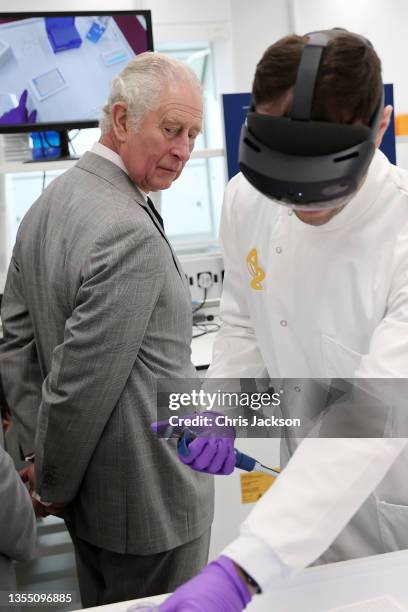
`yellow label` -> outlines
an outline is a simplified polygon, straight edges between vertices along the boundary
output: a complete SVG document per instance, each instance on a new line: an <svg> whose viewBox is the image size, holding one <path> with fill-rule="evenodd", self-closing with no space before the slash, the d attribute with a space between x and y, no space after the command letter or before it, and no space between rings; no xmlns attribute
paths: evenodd
<svg viewBox="0 0 408 612"><path fill-rule="evenodd" d="M263 287L261 283L265 278L266 275L265 272L258 262L258 256L257 251L254 247L248 254L246 260L249 272L252 277L251 288L258 291L263 290Z"/></svg>
<svg viewBox="0 0 408 612"><path fill-rule="evenodd" d="M241 501L243 504L248 503L254 503L260 499L264 493L268 490L275 480L275 477L258 472L254 472L252 473L240 474L241 486Z"/></svg>

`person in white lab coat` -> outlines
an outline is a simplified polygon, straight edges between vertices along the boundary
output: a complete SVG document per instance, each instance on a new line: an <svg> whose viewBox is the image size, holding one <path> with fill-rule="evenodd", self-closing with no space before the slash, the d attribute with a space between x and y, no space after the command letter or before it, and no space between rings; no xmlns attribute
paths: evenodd
<svg viewBox="0 0 408 612"><path fill-rule="evenodd" d="M331 378L408 378L408 173L392 166L378 149L358 189L336 206L317 210L284 206L257 191L241 173L231 179L226 192L221 225L225 273L221 310L222 327L215 341L213 361L207 376L218 378L265 377ZM241 527L241 535L224 550L223 555L175 593L162 607L164 612L187 610L236 611L244 608L255 591L272 589L279 581L315 561L335 561L408 548L408 451L406 438L306 438L299 446L272 488L260 500ZM368 125L382 92L381 64L371 45L350 33L332 36L322 56L313 98L314 120ZM288 36L268 48L258 65L253 86L255 112L272 116L284 116L292 106L295 80L308 37ZM392 107L382 108L374 143L379 146L390 121ZM197 440L190 444L189 466L206 472ZM215 450L206 463L209 473L216 457Z"/></svg>

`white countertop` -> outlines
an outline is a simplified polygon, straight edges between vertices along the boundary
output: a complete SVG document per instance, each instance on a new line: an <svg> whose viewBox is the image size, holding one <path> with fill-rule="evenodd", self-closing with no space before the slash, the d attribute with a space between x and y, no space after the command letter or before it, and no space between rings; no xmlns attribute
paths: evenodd
<svg viewBox="0 0 408 612"><path fill-rule="evenodd" d="M212 333L207 333L198 337L193 338L191 345L192 353L192 361L195 367L199 369L204 369L208 367L212 359L212 353L214 341L216 336L216 332L210 332ZM193 326L193 336L200 333L200 328Z"/></svg>

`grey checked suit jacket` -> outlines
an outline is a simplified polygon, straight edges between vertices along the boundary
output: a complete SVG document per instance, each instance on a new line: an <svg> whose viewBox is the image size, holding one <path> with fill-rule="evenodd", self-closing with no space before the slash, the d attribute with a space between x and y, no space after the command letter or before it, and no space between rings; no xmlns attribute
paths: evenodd
<svg viewBox="0 0 408 612"><path fill-rule="evenodd" d="M44 500L69 503L64 517L72 523L77 536L98 546L119 553L150 554L176 547L203 534L211 524L213 513L213 477L193 472L178 461L174 443L153 438L149 426L156 417L156 378L186 378L198 377L190 359L191 323L191 300L183 273L172 250L137 188L120 168L100 156L87 152L72 169L55 179L27 213L20 226L6 284L2 310L5 343L0 350L0 363L8 401L12 408L24 452L36 451L37 489Z"/></svg>

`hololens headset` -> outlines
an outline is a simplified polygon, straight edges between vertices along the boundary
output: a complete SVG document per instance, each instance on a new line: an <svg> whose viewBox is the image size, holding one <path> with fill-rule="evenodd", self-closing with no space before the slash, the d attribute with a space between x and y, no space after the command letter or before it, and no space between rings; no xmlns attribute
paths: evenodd
<svg viewBox="0 0 408 612"><path fill-rule="evenodd" d="M330 122L316 121L311 118L314 91L323 51L330 39L347 31L339 28L326 31L313 32L307 35L309 39L302 53L293 94L293 104L288 116L276 117L257 113L252 105L241 131L239 151L239 167L249 182L264 195L292 208L307 210L328 209L343 205L351 199L352 195L359 187L375 152L375 140L382 116L385 95L382 94L369 125L353 125ZM356 34L366 44L372 46L368 40Z"/></svg>

